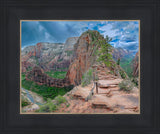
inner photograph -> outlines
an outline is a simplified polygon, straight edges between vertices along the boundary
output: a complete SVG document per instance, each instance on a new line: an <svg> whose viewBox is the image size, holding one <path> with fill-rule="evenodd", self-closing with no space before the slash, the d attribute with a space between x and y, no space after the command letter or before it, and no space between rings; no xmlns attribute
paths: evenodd
<svg viewBox="0 0 160 134"><path fill-rule="evenodd" d="M21 20L20 23L20 100L20 114L140 114L140 20Z"/></svg>

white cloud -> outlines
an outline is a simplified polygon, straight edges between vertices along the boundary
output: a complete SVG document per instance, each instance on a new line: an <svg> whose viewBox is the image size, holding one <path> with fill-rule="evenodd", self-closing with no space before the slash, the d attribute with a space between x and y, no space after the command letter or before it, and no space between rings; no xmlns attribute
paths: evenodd
<svg viewBox="0 0 160 134"><path fill-rule="evenodd" d="M113 37L117 36L117 32L116 34L117 30L115 29L116 30L112 30L112 25L111 24L107 24L103 26L98 29L105 32L103 33L104 37L107 35L112 38Z"/></svg>

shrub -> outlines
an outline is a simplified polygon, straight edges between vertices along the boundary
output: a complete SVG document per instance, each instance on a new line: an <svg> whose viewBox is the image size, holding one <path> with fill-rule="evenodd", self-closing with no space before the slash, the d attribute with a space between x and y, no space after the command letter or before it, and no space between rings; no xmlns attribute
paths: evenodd
<svg viewBox="0 0 160 134"><path fill-rule="evenodd" d="M67 107L69 107L70 106L69 102L66 106Z"/></svg>
<svg viewBox="0 0 160 134"><path fill-rule="evenodd" d="M128 92L132 90L134 88L134 84L129 80L124 80L120 83L119 84L120 90L123 90Z"/></svg>
<svg viewBox="0 0 160 134"><path fill-rule="evenodd" d="M35 112L52 112L58 110L59 105L63 103L67 102L66 98L62 96L58 95L54 100L53 102L51 99L47 99L47 103L45 103L45 104L40 106L40 109Z"/></svg>
<svg viewBox="0 0 160 134"><path fill-rule="evenodd" d="M36 112L52 112L57 110L58 109L57 105L54 104L51 99L47 99L47 103L43 105L40 106L40 109L36 110Z"/></svg>
<svg viewBox="0 0 160 134"><path fill-rule="evenodd" d="M29 105L31 104L27 101L25 100L24 100L22 100L22 107Z"/></svg>
<svg viewBox="0 0 160 134"><path fill-rule="evenodd" d="M82 76L82 87L86 86L91 83L91 80L93 80L93 77L92 73L93 75L93 71L94 70L90 69Z"/></svg>
<svg viewBox="0 0 160 134"><path fill-rule="evenodd" d="M62 96L58 95L55 99L56 102L59 106L59 104L67 102L66 98Z"/></svg>
<svg viewBox="0 0 160 134"><path fill-rule="evenodd" d="M120 58L118 58L117 63L117 65L120 65Z"/></svg>
<svg viewBox="0 0 160 134"><path fill-rule="evenodd" d="M131 80L137 87L138 85L138 78L136 78L132 77Z"/></svg>
<svg viewBox="0 0 160 134"><path fill-rule="evenodd" d="M119 72L122 78L125 79L126 77L126 75L124 71L120 70Z"/></svg>
<svg viewBox="0 0 160 134"><path fill-rule="evenodd" d="M22 108L23 107L31 104L31 102L27 100L29 99L25 98L22 94L21 98L22 96L21 101ZM24 92L23 94L25 94Z"/></svg>

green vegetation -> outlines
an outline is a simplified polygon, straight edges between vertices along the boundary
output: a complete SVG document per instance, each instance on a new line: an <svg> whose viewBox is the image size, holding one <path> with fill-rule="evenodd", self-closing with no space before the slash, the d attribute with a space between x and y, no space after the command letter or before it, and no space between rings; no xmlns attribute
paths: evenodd
<svg viewBox="0 0 160 134"><path fill-rule="evenodd" d="M59 109L57 108L61 105L59 104L66 103L67 102L66 98L62 96L58 95L53 101L51 99L47 99L47 103L45 103L45 104L40 106L40 109L35 112L53 112L57 110ZM68 103L67 105L69 105Z"/></svg>
<svg viewBox="0 0 160 134"><path fill-rule="evenodd" d="M67 102L66 98L59 95L54 99L56 102L56 104L61 105L59 104L63 103Z"/></svg>
<svg viewBox="0 0 160 134"><path fill-rule="evenodd" d="M136 86L138 87L138 77L131 77L131 80L135 85Z"/></svg>
<svg viewBox="0 0 160 134"><path fill-rule="evenodd" d="M128 78L127 77L124 71L123 70L119 70L119 72L122 78L124 79Z"/></svg>
<svg viewBox="0 0 160 134"><path fill-rule="evenodd" d="M31 102L27 100L29 99L25 98L22 94L21 98L22 96L21 103L22 107L26 106L31 104ZM23 92L23 94L24 94L24 93Z"/></svg>
<svg viewBox="0 0 160 134"><path fill-rule="evenodd" d="M63 59L59 59L56 61L60 62L64 60Z"/></svg>
<svg viewBox="0 0 160 134"><path fill-rule="evenodd" d="M22 104L21 102L22 106L23 107L31 104L27 101L22 99Z"/></svg>
<svg viewBox="0 0 160 134"><path fill-rule="evenodd" d="M86 33L91 35L92 39L92 45L98 41L98 39L103 38L103 36L97 31L93 30L89 30L85 32L81 35L87 34Z"/></svg>
<svg viewBox="0 0 160 134"><path fill-rule="evenodd" d="M21 76L21 80L24 80L25 78L25 73L22 73Z"/></svg>
<svg viewBox="0 0 160 134"><path fill-rule="evenodd" d="M32 67L29 66L26 70L27 70L27 72L32 70Z"/></svg>
<svg viewBox="0 0 160 134"><path fill-rule="evenodd" d="M72 85L68 87L59 88L57 87L49 87L46 85L39 85L32 81L22 80L22 87L28 90L30 90L37 93L38 94L44 98L44 100L48 100L46 99L49 98L54 99L56 96L61 95L63 96L65 94L72 89L73 89L73 86Z"/></svg>
<svg viewBox="0 0 160 134"><path fill-rule="evenodd" d="M52 112L57 110L58 109L57 105L54 104L51 99L47 99L47 103L43 104L45 105L40 106L40 109L36 110L36 112L41 112L39 113L44 112Z"/></svg>
<svg viewBox="0 0 160 134"><path fill-rule="evenodd" d="M48 71L50 72L45 72L48 76L59 79L64 79L67 73L68 72L59 71L53 72L55 71Z"/></svg>
<svg viewBox="0 0 160 134"><path fill-rule="evenodd" d="M89 33L91 35L92 39L91 45L95 45L95 47L93 49L97 51L93 53L96 53L94 54L98 56L98 60L96 61L102 62L107 66L109 67L112 66L112 61L111 63L112 57L112 53L111 55L112 47L109 43L109 42L113 40L107 36L106 37L105 39L102 35L101 36L99 32L95 31L87 30L89 31L84 32L87 33Z"/></svg>
<svg viewBox="0 0 160 134"><path fill-rule="evenodd" d="M117 65L120 65L120 58L118 58L117 63Z"/></svg>
<svg viewBox="0 0 160 134"><path fill-rule="evenodd" d="M131 57L123 57L121 60L120 65L130 78L131 76L132 78L132 71L131 64L133 59L132 55Z"/></svg>
<svg viewBox="0 0 160 134"><path fill-rule="evenodd" d="M109 43L112 39L107 36L105 37L107 38L100 40L99 39L99 43L100 49L98 49L98 54L99 58L98 56L98 61L102 61L106 66L110 67L112 65L111 60L112 60L112 56L111 51L112 51L112 47Z"/></svg>
<svg viewBox="0 0 160 134"><path fill-rule="evenodd" d="M120 90L127 91L125 92L129 92L134 88L134 84L129 80L124 80L120 83L119 84Z"/></svg>
<svg viewBox="0 0 160 134"><path fill-rule="evenodd" d="M82 83L81 81L82 87L86 86L91 83L91 80L93 80L93 74L92 76L93 72L93 71L94 70L90 69L85 73L84 74L82 77Z"/></svg>

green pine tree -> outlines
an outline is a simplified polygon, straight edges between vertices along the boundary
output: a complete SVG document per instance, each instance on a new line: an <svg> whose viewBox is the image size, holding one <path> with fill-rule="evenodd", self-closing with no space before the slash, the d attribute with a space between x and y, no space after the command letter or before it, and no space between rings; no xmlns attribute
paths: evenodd
<svg viewBox="0 0 160 134"><path fill-rule="evenodd" d="M98 52L99 58L98 56L98 61L102 61L106 66L110 67L111 65L112 56L111 52L112 50L112 46L108 43L113 40L107 36L105 36L107 37L101 40L99 40L99 47Z"/></svg>

